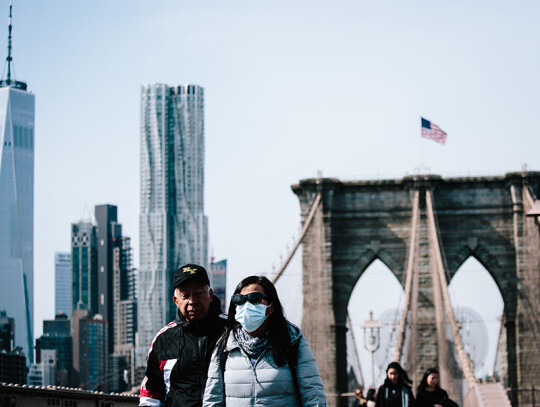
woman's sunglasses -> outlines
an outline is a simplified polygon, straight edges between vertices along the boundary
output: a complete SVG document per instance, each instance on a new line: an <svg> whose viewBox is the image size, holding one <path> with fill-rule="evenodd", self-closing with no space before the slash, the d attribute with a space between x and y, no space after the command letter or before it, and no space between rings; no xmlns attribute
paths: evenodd
<svg viewBox="0 0 540 407"><path fill-rule="evenodd" d="M267 298L267 297L264 293L258 292L253 292L246 295L238 294L233 295L232 299L231 300L232 304L237 305L242 305L247 301L248 301L253 304L257 304L261 303L263 299Z"/></svg>

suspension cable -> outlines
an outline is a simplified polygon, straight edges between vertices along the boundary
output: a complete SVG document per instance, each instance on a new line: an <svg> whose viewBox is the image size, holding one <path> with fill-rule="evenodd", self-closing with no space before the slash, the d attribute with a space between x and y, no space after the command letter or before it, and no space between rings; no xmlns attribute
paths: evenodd
<svg viewBox="0 0 540 407"><path fill-rule="evenodd" d="M412 293L412 279L414 271L414 266L416 257L418 225L419 201L419 191L415 189L413 197L412 227L411 230L411 241L409 247L408 261L406 273L406 277L404 298L404 302L396 341L396 345L393 358L393 361L401 362L400 361L402 354L404 342L406 325Z"/></svg>
<svg viewBox="0 0 540 407"><path fill-rule="evenodd" d="M287 267L299 246L301 244L306 233L313 220L315 213L321 201L322 193L319 189L313 202L301 232L291 251L281 266L272 279L272 283L275 284Z"/></svg>
<svg viewBox="0 0 540 407"><path fill-rule="evenodd" d="M458 355L461 367L469 388L473 388L477 381L472 366L472 362L464 347L462 339L460 335L451 303L448 291L446 276L439 240L438 232L436 227L431 190L426 191L426 204L428 216L431 239L433 246L433 252L435 255L435 267L438 274L439 286L441 290L446 313L450 326L453 337L455 348Z"/></svg>

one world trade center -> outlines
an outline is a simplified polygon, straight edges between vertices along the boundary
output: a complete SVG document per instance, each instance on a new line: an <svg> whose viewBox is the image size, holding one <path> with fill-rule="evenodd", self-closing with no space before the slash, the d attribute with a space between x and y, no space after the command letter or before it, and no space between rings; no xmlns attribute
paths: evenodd
<svg viewBox="0 0 540 407"><path fill-rule="evenodd" d="M6 311L6 315L15 320L15 345L22 348L29 364L33 362L33 227L34 201L34 120L35 96L27 90L26 83L11 79L11 7L10 5L9 35L7 65L7 78L0 81L0 291L0 310Z"/></svg>

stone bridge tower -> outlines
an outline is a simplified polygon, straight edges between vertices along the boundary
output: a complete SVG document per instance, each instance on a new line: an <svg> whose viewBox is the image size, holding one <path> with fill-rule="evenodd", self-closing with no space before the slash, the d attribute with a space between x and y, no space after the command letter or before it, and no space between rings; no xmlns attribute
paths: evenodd
<svg viewBox="0 0 540 407"><path fill-rule="evenodd" d="M347 391L346 330L347 305L355 285L364 272L375 259L380 259L405 287L409 268L415 277L411 282L411 300L408 304L406 337L408 353L399 357L417 384L424 368L439 366L442 384L459 398L461 369L455 364L453 346L434 327L445 317L441 294L461 265L473 255L489 272L499 289L504 302L503 358L502 379L506 387L530 387L540 376L540 280L540 236L539 217L527 215L540 193L540 173L509 173L499 177L442 178L435 175L408 176L403 179L343 182L337 179L307 179L292 187L300 202L302 217L304 223L311 208L314 215L303 241L303 317L302 328L314 352L326 389L330 406L346 405L346 399L336 395ZM431 204L437 243L437 253L425 249L427 234L425 224ZM434 283L437 277L431 273L438 253L443 270L440 291ZM321 196L320 204L313 210L312 203L319 192Z"/></svg>

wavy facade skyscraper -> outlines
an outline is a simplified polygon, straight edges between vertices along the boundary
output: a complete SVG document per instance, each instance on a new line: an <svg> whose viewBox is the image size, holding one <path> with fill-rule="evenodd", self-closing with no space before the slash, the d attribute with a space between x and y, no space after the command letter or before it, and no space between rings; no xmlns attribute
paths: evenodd
<svg viewBox="0 0 540 407"><path fill-rule="evenodd" d="M195 85L170 86L162 84L143 85L141 98L140 227L140 257L138 303L139 364L144 364L146 353L155 334L167 323L174 319L176 308L172 300L173 291L172 282L174 273L179 266L186 263L195 263L207 266L208 227L204 209L204 89Z"/></svg>

